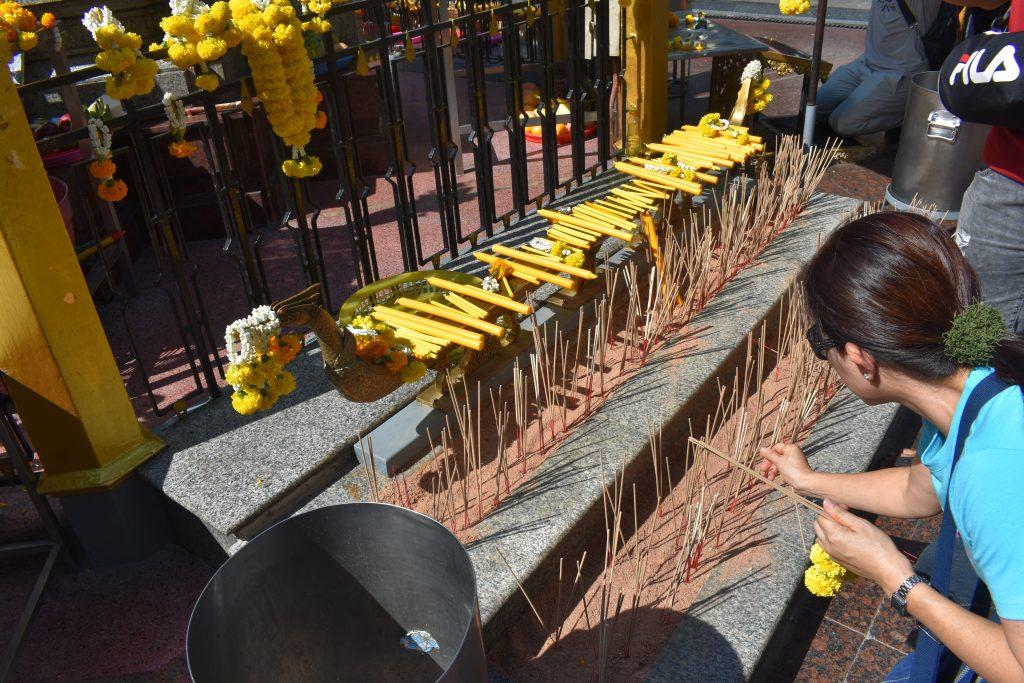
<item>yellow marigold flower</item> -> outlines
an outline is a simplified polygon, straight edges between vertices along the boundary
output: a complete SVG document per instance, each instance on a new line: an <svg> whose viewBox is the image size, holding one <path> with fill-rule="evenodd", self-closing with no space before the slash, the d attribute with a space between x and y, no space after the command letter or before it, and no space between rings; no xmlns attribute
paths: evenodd
<svg viewBox="0 0 1024 683"><path fill-rule="evenodd" d="M813 565L805 571L804 578L805 585L812 594L821 597L831 597L837 594L842 586L842 581L837 578L829 576L822 571L817 565Z"/></svg>
<svg viewBox="0 0 1024 683"><path fill-rule="evenodd" d="M264 411L271 409L276 403L280 395L272 390L265 389L261 392L260 397L259 410Z"/></svg>
<svg viewBox="0 0 1024 683"><path fill-rule="evenodd" d="M173 64L181 69L187 69L199 63L200 59L195 45L191 43L173 42L167 47L168 57Z"/></svg>
<svg viewBox="0 0 1024 683"><path fill-rule="evenodd" d="M490 266L489 271L489 275L497 280L509 277L513 274L514 267L508 260L498 258Z"/></svg>
<svg viewBox="0 0 1024 683"><path fill-rule="evenodd" d="M238 413L244 415L252 415L260 409L262 401L262 395L258 392L248 392L241 390L236 390L232 395L231 399L232 407Z"/></svg>
<svg viewBox="0 0 1024 683"><path fill-rule="evenodd" d="M314 17L309 20L302 23L302 30L313 33L322 34L328 33L331 29L331 24L329 20L318 17Z"/></svg>
<svg viewBox="0 0 1024 683"><path fill-rule="evenodd" d="M225 379L231 386L244 388L249 387L258 388L263 386L265 382L265 377L261 369L257 363L251 361L243 363L234 363L229 365L225 373Z"/></svg>
<svg viewBox="0 0 1024 683"><path fill-rule="evenodd" d="M376 321L369 315L354 316L349 324L354 328L359 329L373 330Z"/></svg>
<svg viewBox="0 0 1024 683"><path fill-rule="evenodd" d="M56 21L55 16L51 13L47 12L42 15L40 19L40 23L43 29L49 29L54 26Z"/></svg>
<svg viewBox="0 0 1024 683"><path fill-rule="evenodd" d="M214 72L206 72L196 77L195 82L198 87L208 92L212 92L216 90L219 84L219 78Z"/></svg>
<svg viewBox="0 0 1024 683"><path fill-rule="evenodd" d="M427 366L422 361L414 360L401 370L401 378L403 382L410 383L415 382L425 376L428 370Z"/></svg>
<svg viewBox="0 0 1024 683"><path fill-rule="evenodd" d="M582 267L586 258L581 250L574 250L571 254L563 259L564 263L571 266Z"/></svg>
<svg viewBox="0 0 1024 683"><path fill-rule="evenodd" d="M268 341L268 355L276 359L283 365L291 362L297 355L302 347L302 341L300 336L291 334L293 335L276 335L271 337Z"/></svg>
<svg viewBox="0 0 1024 683"><path fill-rule="evenodd" d="M222 57L227 52L227 42L218 37L208 37L199 41L195 47L200 58L206 61L214 61Z"/></svg>
<svg viewBox="0 0 1024 683"><path fill-rule="evenodd" d="M557 240L551 241L550 254L560 260L561 260L564 252L569 249L569 245L563 241Z"/></svg>
<svg viewBox="0 0 1024 683"><path fill-rule="evenodd" d="M38 36L36 32L22 31L19 36L19 49L24 52L32 49L38 44Z"/></svg>
<svg viewBox="0 0 1024 683"><path fill-rule="evenodd" d="M124 42L125 32L119 26L112 24L109 24L98 27L94 35L97 45L103 50L120 47L125 47Z"/></svg>
<svg viewBox="0 0 1024 683"><path fill-rule="evenodd" d="M269 378L269 385L273 393L279 396L287 395L293 392L296 387L296 381L294 375L290 372L283 369Z"/></svg>
<svg viewBox="0 0 1024 683"><path fill-rule="evenodd" d="M172 15L161 18L160 22L160 26L165 33L173 37L183 38L194 42L198 37L192 19L183 15Z"/></svg>
<svg viewBox="0 0 1024 683"><path fill-rule="evenodd" d="M823 573L829 576L841 578L847 574L847 569L832 559L828 553L818 543L814 543L811 548L809 556L812 563L818 567Z"/></svg>
<svg viewBox="0 0 1024 683"><path fill-rule="evenodd" d="M780 0L779 5L779 9L782 14L790 15L805 14L810 8L810 4L809 0Z"/></svg>
<svg viewBox="0 0 1024 683"><path fill-rule="evenodd" d="M717 126L721 118L720 113L715 112L704 115L699 121L698 126L700 133L705 137L714 137L718 134L718 130L712 126Z"/></svg>

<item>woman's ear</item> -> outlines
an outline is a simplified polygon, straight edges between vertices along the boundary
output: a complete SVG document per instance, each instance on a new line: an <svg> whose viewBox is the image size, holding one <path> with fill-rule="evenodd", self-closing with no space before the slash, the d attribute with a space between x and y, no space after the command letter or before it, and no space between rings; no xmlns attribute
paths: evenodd
<svg viewBox="0 0 1024 683"><path fill-rule="evenodd" d="M853 343L847 342L844 348L844 353L847 361L853 365L858 373L868 382L872 383L877 379L878 365L876 361L870 353L864 349Z"/></svg>

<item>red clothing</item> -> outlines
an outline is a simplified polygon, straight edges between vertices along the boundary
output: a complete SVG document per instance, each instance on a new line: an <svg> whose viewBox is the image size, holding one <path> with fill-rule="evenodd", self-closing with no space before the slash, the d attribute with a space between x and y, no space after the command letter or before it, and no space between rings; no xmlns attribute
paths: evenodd
<svg viewBox="0 0 1024 683"><path fill-rule="evenodd" d="M987 139L984 152L985 163L995 171L1020 183L1024 184L1024 128L1009 128L993 126ZM1008 29L1011 33L1024 31L1024 0L1012 0Z"/></svg>

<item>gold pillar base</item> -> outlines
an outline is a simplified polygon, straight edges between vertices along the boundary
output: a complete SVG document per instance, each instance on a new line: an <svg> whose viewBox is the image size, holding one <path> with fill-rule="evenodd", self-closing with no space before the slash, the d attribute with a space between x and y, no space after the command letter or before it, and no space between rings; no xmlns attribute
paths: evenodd
<svg viewBox="0 0 1024 683"><path fill-rule="evenodd" d="M165 446L161 438L145 427L141 427L143 440L113 458L100 467L67 472L52 476L44 474L38 488L41 493L57 496L98 490L115 486Z"/></svg>

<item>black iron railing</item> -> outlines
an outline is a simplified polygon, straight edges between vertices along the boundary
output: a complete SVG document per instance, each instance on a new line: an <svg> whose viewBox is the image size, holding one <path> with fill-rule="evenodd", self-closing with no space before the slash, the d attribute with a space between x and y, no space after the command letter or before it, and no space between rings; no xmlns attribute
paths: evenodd
<svg viewBox="0 0 1024 683"><path fill-rule="evenodd" d="M129 247L118 252L100 248L88 263L102 272L101 313L129 385L134 382L153 416L182 410L197 397L219 395L217 376L223 377L221 328L252 308L319 281L325 305L334 311L355 288L398 271L437 267L473 249L478 239L506 230L532 210L607 168L612 155L613 65L609 53L609 8L615 0L509 0L484 6L456 1L454 16L431 0L418 3L361 0L335 5L327 16L335 24L356 25L359 44L337 45L330 32L322 37L315 63L329 125L315 135L311 151L321 155L325 171L310 181L292 181L279 172L284 150L271 131L247 75L227 80L213 94L197 90L180 98L189 109L188 138L199 144L206 181L196 186L195 169L165 153L169 138L161 103L123 102L123 112L106 121L115 137L114 159L131 195L106 217L90 186L86 158L70 166L77 218L98 243L120 221ZM21 86L23 100L81 85L103 74L93 67ZM85 143L87 131L81 126L39 142L41 153ZM535 113L527 117L522 86L531 81L540 93ZM557 145L560 123L572 129L568 145ZM539 125L542 143L527 143L527 128ZM360 54L370 62L367 77L355 70ZM196 229L205 219L217 226L215 236ZM179 175L183 167L194 173L184 191ZM414 61L405 59L407 40L416 43ZM558 101L568 104L569 116L556 116ZM367 126L367 107L378 111Z"/></svg>

